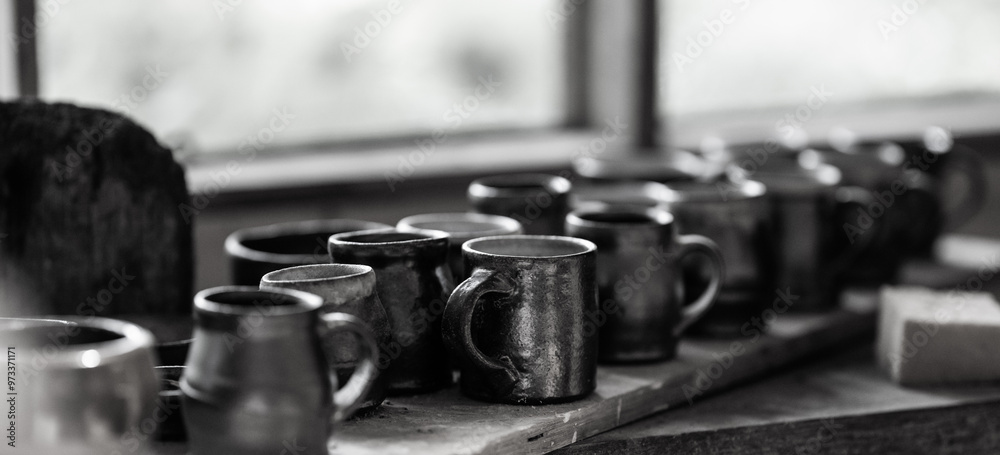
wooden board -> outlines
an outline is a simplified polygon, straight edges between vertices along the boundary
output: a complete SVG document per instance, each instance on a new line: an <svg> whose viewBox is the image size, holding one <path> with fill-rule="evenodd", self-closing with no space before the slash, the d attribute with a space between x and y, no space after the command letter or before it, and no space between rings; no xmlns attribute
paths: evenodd
<svg viewBox="0 0 1000 455"><path fill-rule="evenodd" d="M542 406L517 406L482 403L464 397L454 388L430 394L391 399L372 415L353 419L338 427L330 445L330 454L482 454L545 453L669 408L689 406L690 399L698 399L831 348L836 348L872 332L874 324L874 305L869 295L858 295L841 310L823 315L778 315L768 336L736 340L684 340L678 358L670 362L640 366L600 367L598 374L598 389L592 396L574 403Z"/></svg>
<svg viewBox="0 0 1000 455"><path fill-rule="evenodd" d="M594 437L558 451L560 455L629 453L633 454L692 453L696 452L740 454L777 453L1000 453L1000 383L983 383L915 388L907 388L894 384L876 366L871 342L865 342L853 349L829 359L711 397L695 406L661 414Z"/></svg>

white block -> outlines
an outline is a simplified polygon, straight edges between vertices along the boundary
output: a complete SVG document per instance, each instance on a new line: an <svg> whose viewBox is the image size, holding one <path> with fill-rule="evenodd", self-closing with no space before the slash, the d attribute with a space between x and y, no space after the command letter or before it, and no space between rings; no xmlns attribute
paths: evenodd
<svg viewBox="0 0 1000 455"><path fill-rule="evenodd" d="M919 287L882 287L880 294L880 309L876 349L877 361L893 380L904 385L918 385L978 381L1000 380L1000 304L988 293L963 293L951 291L936 291Z"/></svg>

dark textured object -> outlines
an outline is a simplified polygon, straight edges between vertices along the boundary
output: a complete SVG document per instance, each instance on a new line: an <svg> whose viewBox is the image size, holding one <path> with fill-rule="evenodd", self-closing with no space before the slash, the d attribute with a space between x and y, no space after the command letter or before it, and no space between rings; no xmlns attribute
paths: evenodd
<svg viewBox="0 0 1000 455"><path fill-rule="evenodd" d="M563 177L544 174L511 174L487 177L475 180L470 185L467 192L468 199L475 212L505 216L515 219L521 224L526 234L539 235L558 235L562 233L564 216L569 212L568 195L572 186L570 181Z"/></svg>
<svg viewBox="0 0 1000 455"><path fill-rule="evenodd" d="M18 301L12 286L0 285L0 298L9 314L65 314L108 316L133 313L189 313L192 287L192 251L191 226L179 208L189 201L183 169L174 160L169 150L159 145L153 136L130 120L115 113L70 105L35 102L0 103L0 281L16 282L23 287L22 293L36 296L37 302Z"/></svg>
<svg viewBox="0 0 1000 455"><path fill-rule="evenodd" d="M156 405L161 409L156 412L156 417L162 419L157 429L156 436L157 441L186 441L186 434L183 417L181 410L181 393L179 387L179 383L184 371L183 364L165 365L154 367L160 379L159 399Z"/></svg>
<svg viewBox="0 0 1000 455"><path fill-rule="evenodd" d="M742 328L755 317L759 317L774 298L775 289L774 272L774 252L770 201L766 197L766 188L760 182L750 181L735 183L721 181L712 183L684 182L668 184L667 209L674 215L679 233L704 235L718 245L725 264L725 278L716 304L693 326L691 331L714 336L739 336ZM708 285L708 278L703 267L684 267L686 296L698 293Z"/></svg>
<svg viewBox="0 0 1000 455"><path fill-rule="evenodd" d="M393 340L383 353L392 359L388 372L390 394L419 393L434 391L452 384L452 373L441 337L440 326L445 303L453 288L451 273L447 264L448 238L446 233L439 231L424 231L420 233L407 233L392 228L337 234L329 239L329 252L334 263L366 264L375 270L377 294L387 313L393 334Z"/></svg>
<svg viewBox="0 0 1000 455"><path fill-rule="evenodd" d="M467 269L471 271L470 277L459 285L449 300L445 311L442 332L449 350L461 363L461 389L464 394L479 400L517 404L540 404L572 401L589 395L596 387L598 330L600 325L597 297L597 247L589 241L569 237L515 235L482 238L466 242L463 247Z"/></svg>
<svg viewBox="0 0 1000 455"><path fill-rule="evenodd" d="M347 219L328 219L282 223L237 230L228 236L225 242L225 249L230 259L232 284L238 285L257 286L262 276L273 271L294 266L325 263L329 261L327 243L331 235L346 232L386 228L391 226L370 221Z"/></svg>
<svg viewBox="0 0 1000 455"><path fill-rule="evenodd" d="M408 232L419 232L423 230L435 230L445 232L449 235L449 264L455 284L467 278L464 268L462 246L466 241L487 236L522 234L524 229L519 222L511 218L503 216L474 213L435 213L409 216L402 219L397 223L397 229Z"/></svg>
<svg viewBox="0 0 1000 455"><path fill-rule="evenodd" d="M371 332L361 320L343 313L321 313L323 298L304 292L285 289L258 290L250 287L231 286L206 289L194 297L195 337L180 383L184 420L191 453L195 455L217 454L274 455L286 450L293 444L298 454L325 455L332 424L348 418L371 386L376 369L377 344ZM352 378L339 391L336 377L323 350L321 331L343 331L359 337L364 353Z"/></svg>
<svg viewBox="0 0 1000 455"><path fill-rule="evenodd" d="M821 163L809 168L800 166L797 161L772 160L753 174L753 178L765 184L774 209L774 243L776 266L776 291L772 306L785 308L781 311L808 312L828 311L836 307L845 274L865 252L876 245L872 240L878 237L883 224L876 220L860 234L852 237L845 230L846 223L854 223L859 210L866 210L874 201L870 193L858 187L841 187L842 174L836 167Z"/></svg>
<svg viewBox="0 0 1000 455"><path fill-rule="evenodd" d="M388 389L388 377L386 369L392 364L386 349L392 341L392 334L387 315L376 293L376 277L371 267L352 264L313 264L282 269L264 275L260 282L260 289L279 288L293 289L317 295L324 299L323 312L343 312L356 317L368 325L380 347L378 370L374 383L358 408L362 413L380 405L386 397ZM345 384L358 365L358 353L362 350L355 338L338 334L328 334L326 343L332 347L327 356L336 369L339 382Z"/></svg>
<svg viewBox="0 0 1000 455"><path fill-rule="evenodd" d="M605 323L600 327L599 346L599 360L603 362L644 362L668 360L676 357L677 347L683 333L715 304L725 276L722 256L717 245L712 240L700 235L679 235L673 216L664 210L613 206L578 210L566 217L566 231L570 235L592 241L597 247L597 278L600 302L600 315L596 321ZM710 260L709 284L688 305L684 304L681 261L694 254L699 254Z"/></svg>

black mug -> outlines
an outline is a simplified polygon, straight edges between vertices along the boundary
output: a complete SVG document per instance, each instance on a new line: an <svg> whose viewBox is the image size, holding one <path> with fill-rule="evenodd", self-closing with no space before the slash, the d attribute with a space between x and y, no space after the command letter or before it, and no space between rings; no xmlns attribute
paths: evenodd
<svg viewBox="0 0 1000 455"><path fill-rule="evenodd" d="M442 328L446 345L461 365L461 392L476 399L515 404L539 404L571 401L589 395L596 387L597 345L597 326L592 320L598 312L596 277L596 246L588 241L569 237L515 235L480 238L466 242L463 247L467 270L471 270L471 276L458 286L447 303Z"/></svg>
<svg viewBox="0 0 1000 455"><path fill-rule="evenodd" d="M562 233L563 218L568 212L568 195L572 186L569 180L562 177L544 174L512 174L487 177L475 180L469 186L467 196L475 212L510 217L520 222L526 234L539 235L558 235Z"/></svg>

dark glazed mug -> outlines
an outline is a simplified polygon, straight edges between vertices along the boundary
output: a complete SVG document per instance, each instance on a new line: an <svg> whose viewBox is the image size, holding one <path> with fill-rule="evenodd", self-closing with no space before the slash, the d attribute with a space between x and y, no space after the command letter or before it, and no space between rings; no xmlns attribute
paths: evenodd
<svg viewBox="0 0 1000 455"><path fill-rule="evenodd" d="M568 214L565 227L569 234L592 241L597 246L598 286L602 312L596 320L606 322L600 329L599 344L599 360L603 362L642 362L668 360L675 357L679 339L686 329L710 309L718 296L724 273L722 256L714 242L700 235L679 235L672 215L664 210L612 207L581 210ZM711 265L709 285L690 305L685 306L680 262L691 254L701 254L708 258Z"/></svg>
<svg viewBox="0 0 1000 455"><path fill-rule="evenodd" d="M225 242L225 248L230 260L231 282L236 285L257 286L262 276L269 272L293 266L324 263L328 263L327 243L330 236L338 233L391 227L381 223L349 219L328 219L282 223L237 230L228 236Z"/></svg>
<svg viewBox="0 0 1000 455"><path fill-rule="evenodd" d="M392 334L387 315L376 293L376 277L371 267L351 264L316 264L288 268L268 273L261 278L260 289L265 290L275 288L293 289L321 296L324 300L322 311L326 313L338 312L352 315L364 322L372 331L380 348L376 377L371 388L359 406L359 410L368 410L381 404L386 396L388 388L388 377L385 373L391 362L384 349L392 342ZM327 358L336 369L339 383L346 383L359 363L358 354L361 350L355 338L342 334L332 333L327 335Z"/></svg>
<svg viewBox="0 0 1000 455"><path fill-rule="evenodd" d="M774 271L774 256L771 208L764 184L754 181L737 182L681 182L668 185L667 210L674 215L679 233L704 235L718 245L725 264L725 276L716 304L692 327L693 331L714 336L738 336L742 326L763 311L775 292ZM699 293L708 286L710 274L704 266L685 268L685 293Z"/></svg>
<svg viewBox="0 0 1000 455"><path fill-rule="evenodd" d="M446 261L448 252L448 236L445 232L428 230L417 233L404 232L392 228L337 234L329 239L329 251L333 262L369 265L375 272L377 294L387 313L393 337L384 354L392 359L388 370L389 392L394 394L429 392L452 384L452 374L441 338L440 319L445 303L453 288L451 273Z"/></svg>
<svg viewBox="0 0 1000 455"><path fill-rule="evenodd" d="M195 336L180 384L184 417L190 449L193 454L280 454L292 440L301 454L326 454L331 425L350 416L370 388L375 374L378 349L371 331L358 318L342 313L321 313L323 298L312 294L288 289L259 290L251 287L230 286L206 289L194 297ZM346 331L358 337L363 351L355 373L345 386L337 391L337 376L322 349L323 339L329 331Z"/></svg>
<svg viewBox="0 0 1000 455"><path fill-rule="evenodd" d="M517 220L523 227L525 233L535 235L557 235L562 233L563 218L568 211L568 195L572 185L566 178L544 174L511 174L481 178L472 182L468 189L467 196L475 212L505 216Z"/></svg>
<svg viewBox="0 0 1000 455"><path fill-rule="evenodd" d="M539 404L571 401L589 395L596 387L597 343L597 326L593 319L598 314L596 276L596 246L589 241L567 237L515 235L475 239L465 243L463 247L467 269L472 271L470 277L457 287L447 304L442 329L448 349L460 361L462 393L479 400L517 404Z"/></svg>
<svg viewBox="0 0 1000 455"><path fill-rule="evenodd" d="M407 232L419 232L425 230L433 230L445 232L449 235L449 265L456 283L463 280L468 276L464 272L462 252L462 245L467 241L477 238L489 236L523 234L523 228L519 222L511 218L505 216L474 213L435 213L409 216L402 219L397 223L397 229Z"/></svg>

